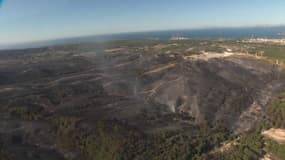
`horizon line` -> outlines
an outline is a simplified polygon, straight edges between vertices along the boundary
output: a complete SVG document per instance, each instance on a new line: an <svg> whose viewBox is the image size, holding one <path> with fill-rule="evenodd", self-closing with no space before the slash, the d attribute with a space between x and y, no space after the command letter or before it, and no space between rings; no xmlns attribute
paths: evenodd
<svg viewBox="0 0 285 160"><path fill-rule="evenodd" d="M253 25L245 26L247 25L237 26L209 26L199 27L187 28L167 29L163 29L143 30L136 31L122 32L118 32L100 33L98 34L94 33L78 35L74 35L63 37L59 37L43 39L34 40L22 42L1 43L0 44L0 48L7 46L25 45L25 44L50 42L53 41L69 39L77 38L102 36L122 35L126 34L145 33L157 32L176 31L198 30L217 29L230 29L249 28L258 28L277 27L285 27L285 24L279 24L273 25L269 24L265 24L263 25Z"/></svg>

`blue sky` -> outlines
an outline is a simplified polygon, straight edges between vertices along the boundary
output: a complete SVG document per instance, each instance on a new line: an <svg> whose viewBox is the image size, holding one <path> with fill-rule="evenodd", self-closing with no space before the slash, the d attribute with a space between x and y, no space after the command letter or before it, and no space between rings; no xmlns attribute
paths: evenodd
<svg viewBox="0 0 285 160"><path fill-rule="evenodd" d="M75 36L125 32L176 29L189 29L194 28L217 27L251 26L268 25L281 25L285 24L285 0L0 0L0 44L15 43Z"/></svg>

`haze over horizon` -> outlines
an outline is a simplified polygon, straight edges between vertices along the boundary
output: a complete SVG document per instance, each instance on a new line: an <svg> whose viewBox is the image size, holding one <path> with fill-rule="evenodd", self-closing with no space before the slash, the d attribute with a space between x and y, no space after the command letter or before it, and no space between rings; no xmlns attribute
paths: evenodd
<svg viewBox="0 0 285 160"><path fill-rule="evenodd" d="M254 0L250 1L242 0L237 1L231 0L221 0L217 1L205 0L198 1L190 0L179 0L175 1L167 0L162 0L150 1L152 0L137 1L127 0L119 2L115 0L106 0L102 1L94 0L85 0L81 1L71 0L0 0L0 44L11 44L28 42L42 40L54 39L87 35L92 35L146 31L161 30L185 29L218 27L265 26L285 25L285 18L285 1L279 0L272 2L265 0Z"/></svg>

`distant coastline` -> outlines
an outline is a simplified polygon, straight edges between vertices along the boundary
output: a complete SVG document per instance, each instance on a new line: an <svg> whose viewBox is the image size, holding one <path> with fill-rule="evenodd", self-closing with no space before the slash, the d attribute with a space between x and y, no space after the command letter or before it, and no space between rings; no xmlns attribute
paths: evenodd
<svg viewBox="0 0 285 160"><path fill-rule="evenodd" d="M198 29L180 30L158 31L142 32L124 33L120 33L116 34L87 36L68 38L59 39L42 41L25 43L18 44L4 45L0 45L0 49L12 49L31 48L48 46L66 44L76 43L93 42L107 41L118 40L143 39L152 39L165 40L169 40L174 37L183 37L183 39L239 39L262 38L269 38L278 39L285 38L285 26L278 26L272 27L248 27L226 28L220 28Z"/></svg>

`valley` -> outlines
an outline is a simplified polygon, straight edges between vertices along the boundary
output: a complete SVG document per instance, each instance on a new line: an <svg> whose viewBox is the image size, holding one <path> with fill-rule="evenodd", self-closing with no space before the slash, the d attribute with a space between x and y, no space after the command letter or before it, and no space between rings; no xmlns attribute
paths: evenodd
<svg viewBox="0 0 285 160"><path fill-rule="evenodd" d="M285 46L279 44L252 42L237 40L153 40L124 40L64 45L30 49L0 51L0 159L7 160L116 160L203 160L260 159L269 153L273 159L279 160L281 152L271 153L276 143L267 140L262 134L270 135L271 128L284 129L285 125L284 103L285 81L284 63L285 59ZM277 135L271 135L272 139L281 138Z"/></svg>

